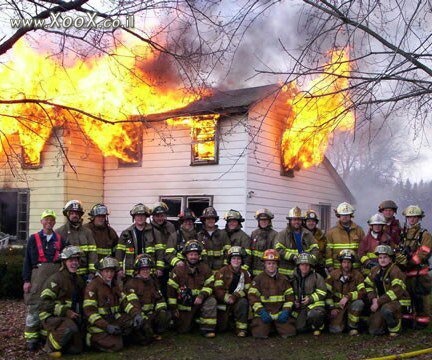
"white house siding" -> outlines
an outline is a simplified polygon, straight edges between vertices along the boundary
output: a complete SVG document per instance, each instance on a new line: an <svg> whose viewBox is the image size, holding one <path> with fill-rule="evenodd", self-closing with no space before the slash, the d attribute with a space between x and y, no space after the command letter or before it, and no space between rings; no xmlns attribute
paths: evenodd
<svg viewBox="0 0 432 360"><path fill-rule="evenodd" d="M281 95L268 112L270 100L251 109L249 116L249 135L251 142L248 151L247 170L248 174L247 191L253 191L252 196L247 199L247 219L245 228L251 231L257 224L253 217L257 208L268 207L275 215L273 222L274 228L279 231L286 227L286 217L290 208L298 206L303 210L309 209L312 205L323 204L330 205L334 209L341 201L347 201L347 195L344 191L335 181L326 165L322 164L295 172L293 178L281 176L281 169L280 146L286 114L282 106L283 97ZM337 221L332 212L331 223ZM266 115L263 122L263 113Z"/></svg>
<svg viewBox="0 0 432 360"><path fill-rule="evenodd" d="M118 167L117 160L112 158L105 158L104 200L111 212L110 221L111 225L119 232L131 224L129 213L131 207L138 202L150 205L158 201L160 195L214 195L214 205L221 217L231 207L244 213L246 209L246 155L244 151L244 145L247 140L247 135L237 118L221 120L219 130L222 139L219 144L219 164L190 166L191 158L191 146L190 129L183 126L169 126L164 122L152 123L151 127L144 129L142 165L138 167ZM220 226L225 222L219 221Z"/></svg>

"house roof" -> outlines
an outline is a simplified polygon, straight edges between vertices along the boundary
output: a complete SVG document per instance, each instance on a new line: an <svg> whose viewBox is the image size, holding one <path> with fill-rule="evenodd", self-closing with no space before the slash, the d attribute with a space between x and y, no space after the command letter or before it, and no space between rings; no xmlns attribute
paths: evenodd
<svg viewBox="0 0 432 360"><path fill-rule="evenodd" d="M276 93L280 90L281 86L276 84L255 87L231 90L226 90L214 89L211 94L200 99L184 107L167 112L136 117L134 118L150 122L164 120L168 118L188 116L192 116L217 113L222 114L234 114L243 113L247 111L251 105L264 99Z"/></svg>

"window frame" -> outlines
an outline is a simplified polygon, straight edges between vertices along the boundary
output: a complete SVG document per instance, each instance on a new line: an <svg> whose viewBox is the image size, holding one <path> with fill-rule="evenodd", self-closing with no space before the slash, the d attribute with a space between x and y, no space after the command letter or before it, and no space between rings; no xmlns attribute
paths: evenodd
<svg viewBox="0 0 432 360"><path fill-rule="evenodd" d="M204 160L196 159L194 155L194 146L201 143L206 143L212 140L204 141L199 141L195 140L193 132L195 132L193 128L190 129L191 147L191 157L190 166L212 165L219 164L219 125L221 118L216 119L215 128L214 139L213 137L214 145L214 160ZM208 121L208 119L202 119L202 121Z"/></svg>
<svg viewBox="0 0 432 360"><path fill-rule="evenodd" d="M30 193L29 189L23 189L14 188L10 189L1 189L0 192L3 193L16 193L16 223L15 234L10 234L16 237L16 239L24 241L28 239L29 229L29 223Z"/></svg>
<svg viewBox="0 0 432 360"><path fill-rule="evenodd" d="M188 206L189 202L187 201L190 199L195 199L206 198L210 201L208 206L213 206L214 200L214 195L160 195L159 197L159 201L163 202L165 198L166 199L181 199L181 207L180 211L183 212ZM167 216L168 220L173 221L178 221L178 216ZM201 214L195 214L198 218Z"/></svg>

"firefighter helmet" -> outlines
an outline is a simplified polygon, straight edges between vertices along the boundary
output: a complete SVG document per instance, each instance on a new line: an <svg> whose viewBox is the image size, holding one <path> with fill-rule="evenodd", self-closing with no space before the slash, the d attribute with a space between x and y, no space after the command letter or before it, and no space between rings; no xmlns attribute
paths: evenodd
<svg viewBox="0 0 432 360"><path fill-rule="evenodd" d="M109 268L114 268L116 271L119 267L119 262L114 257L110 256L107 256L103 258L98 262L97 267L98 270L101 270Z"/></svg>
<svg viewBox="0 0 432 360"><path fill-rule="evenodd" d="M403 211L402 215L406 217L419 217L423 218L425 215L424 216L424 211L417 205L410 205Z"/></svg>
<svg viewBox="0 0 432 360"><path fill-rule="evenodd" d="M60 259L62 260L66 260L72 258L80 258L83 254L83 253L78 246L68 245L70 246L66 246L62 251L60 255Z"/></svg>
<svg viewBox="0 0 432 360"><path fill-rule="evenodd" d="M304 252L299 254L296 260L296 265L305 264L315 265L315 257L308 253Z"/></svg>
<svg viewBox="0 0 432 360"><path fill-rule="evenodd" d="M244 222L245 220L242 216L240 212L236 210L230 209L226 214L225 212L224 219L225 221L236 220L239 222Z"/></svg>
<svg viewBox="0 0 432 360"><path fill-rule="evenodd" d="M81 214L82 215L84 214L84 210L82 205L80 201L78 200L69 200L65 205L62 212L63 212L63 215L67 217L69 211L75 211Z"/></svg>
<svg viewBox="0 0 432 360"><path fill-rule="evenodd" d="M192 239L194 240L188 240L185 245L182 251L183 254L187 254L187 253L195 251L201 254L201 253L203 249L202 244L197 240L196 240Z"/></svg>
<svg viewBox="0 0 432 360"><path fill-rule="evenodd" d="M217 212L214 207L208 207L204 209L202 214L200 218L201 222L204 222L204 219L209 218L215 218L216 222L219 220L219 216L218 216Z"/></svg>
<svg viewBox="0 0 432 360"><path fill-rule="evenodd" d="M368 222L369 225L386 225L386 221L384 216L380 213L375 213L377 214L372 215L367 222Z"/></svg>
<svg viewBox="0 0 432 360"><path fill-rule="evenodd" d="M255 217L256 220L266 219L271 220L274 218L274 214L268 209L267 208L263 208L258 210L257 210L254 217Z"/></svg>
<svg viewBox="0 0 432 360"><path fill-rule="evenodd" d="M130 211L130 215L133 217L136 215L144 215L148 216L151 214L151 210L145 205L141 203L137 203L139 204L135 204Z"/></svg>
<svg viewBox="0 0 432 360"><path fill-rule="evenodd" d="M167 204L163 202L159 202L155 203L152 209L152 215L161 214L167 214L167 213L169 209Z"/></svg>
<svg viewBox="0 0 432 360"><path fill-rule="evenodd" d="M280 257L278 251L274 249L267 249L266 251L265 249L262 259L264 261L279 261Z"/></svg>
<svg viewBox="0 0 432 360"><path fill-rule="evenodd" d="M49 209L47 209L43 211L40 218L41 220L47 217L54 217L52 218L56 219L56 214L53 210Z"/></svg>
<svg viewBox="0 0 432 360"><path fill-rule="evenodd" d="M375 252L375 255L385 254L391 257L393 257L395 254L392 248L388 245L378 245L375 249L374 254Z"/></svg>
<svg viewBox="0 0 432 360"><path fill-rule="evenodd" d="M317 213L313 210L311 209L306 211L304 218L305 222L307 220L315 220L317 224L319 221L319 219Z"/></svg>
<svg viewBox="0 0 432 360"><path fill-rule="evenodd" d="M385 200L380 203L378 207L378 211L381 212L386 209L393 209L396 213L398 209L398 208L397 204L392 200Z"/></svg>
<svg viewBox="0 0 432 360"><path fill-rule="evenodd" d="M228 262L230 262L231 258L234 256L238 256L242 258L243 261L246 256L246 252L244 248L240 246L233 246L228 250L227 255Z"/></svg>
<svg viewBox="0 0 432 360"><path fill-rule="evenodd" d="M103 204L101 203L97 203L99 204L95 204L88 213L91 218L93 218L100 215L105 216L109 215L109 212L107 207Z"/></svg>
<svg viewBox="0 0 432 360"><path fill-rule="evenodd" d="M134 266L135 270L139 271L142 268L153 268L155 264L151 256L147 254L142 254L138 256L137 257Z"/></svg>
<svg viewBox="0 0 432 360"><path fill-rule="evenodd" d="M299 218L303 218L301 209L300 208L296 206L296 207L290 209L286 218L286 219L291 220L289 219Z"/></svg>
<svg viewBox="0 0 432 360"><path fill-rule="evenodd" d="M355 209L352 205L346 202L342 202L342 203L338 205L335 211L336 216L338 217L342 215L349 215L353 216L354 215Z"/></svg>
<svg viewBox="0 0 432 360"><path fill-rule="evenodd" d="M356 260L356 256L354 251L349 249L344 249L340 251L338 255L338 259L341 263L344 260L350 260L353 264Z"/></svg>
<svg viewBox="0 0 432 360"><path fill-rule="evenodd" d="M180 223L182 223L186 220L192 220L194 223L196 219L195 213L191 210L188 208L183 212L182 212L178 215Z"/></svg>

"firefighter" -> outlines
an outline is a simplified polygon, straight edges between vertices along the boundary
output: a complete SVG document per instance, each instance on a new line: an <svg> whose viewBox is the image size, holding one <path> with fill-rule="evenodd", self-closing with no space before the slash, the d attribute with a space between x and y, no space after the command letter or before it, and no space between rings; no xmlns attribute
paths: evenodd
<svg viewBox="0 0 432 360"><path fill-rule="evenodd" d="M95 204L91 209L88 214L90 218L90 222L83 226L87 228L92 232L96 245L96 250L98 257L98 261L106 256L114 256L116 247L118 243L119 238L116 232L109 224L108 215L109 215L108 208L103 204Z"/></svg>
<svg viewBox="0 0 432 360"><path fill-rule="evenodd" d="M215 332L217 317L217 301L212 295L212 289L214 278L210 267L199 259L203 249L202 244L196 240L189 240L182 251L186 259L186 266L177 266L172 270L168 284L168 304L174 316L176 329L180 333L185 333L190 331L192 327L194 318L199 315L198 323L199 322L202 335L207 338L212 338L216 336Z"/></svg>
<svg viewBox="0 0 432 360"><path fill-rule="evenodd" d="M204 227L198 232L198 240L203 246L203 261L206 262L213 271L219 270L224 264L224 254L230 247L229 240L225 232L221 231L216 224L219 219L219 217L216 211L213 207L208 207L204 209L200 219Z"/></svg>
<svg viewBox="0 0 432 360"><path fill-rule="evenodd" d="M165 260L165 254L168 242L172 242L174 240L168 240L172 237L176 237L176 230L174 225L166 219L169 209L167 205L163 202L158 202L153 206L152 213L152 217L150 222L152 234L155 240L156 271L156 272L162 293L165 298L167 297L167 284L169 276L169 265Z"/></svg>
<svg viewBox="0 0 432 360"><path fill-rule="evenodd" d="M279 335L283 338L296 335L296 330L294 325L290 320L294 299L293 289L287 277L278 272L278 265L280 257L278 252L274 249L266 249L263 255L264 271L254 278L248 292L248 299L253 311L253 318L251 324L251 332L253 337L258 338L267 338L273 326Z"/></svg>
<svg viewBox="0 0 432 360"><path fill-rule="evenodd" d="M131 310L127 309L129 314L136 319L135 327L138 333L139 342L146 343L152 340L162 340L161 334L167 330L171 319L170 314L167 310L167 305L158 286L157 280L153 276L152 271L155 266L154 262L151 256L144 254L137 256L135 264L135 269L136 275L125 284L124 291L128 303L127 307L131 307Z"/></svg>
<svg viewBox="0 0 432 360"><path fill-rule="evenodd" d="M324 327L324 322L326 314L325 307L325 301L327 294L327 289L324 278L313 270L313 266L316 260L314 256L308 253L300 253L296 261L297 266L293 278L292 285L294 290L295 298L293 316L296 320L295 325L298 332L305 332L312 328L314 336L319 336Z"/></svg>
<svg viewBox="0 0 432 360"><path fill-rule="evenodd" d="M371 314L369 320L369 333L372 335L382 335L388 330L391 336L397 336L401 329L401 307L409 305L409 296L406 291L405 276L403 272L393 263L394 257L394 251L389 245L378 245L374 253L378 256L378 265L372 269L365 281L367 296L371 304L370 308Z"/></svg>
<svg viewBox="0 0 432 360"><path fill-rule="evenodd" d="M197 233L195 228L195 224L196 218L195 213L189 209L184 210L186 211L180 213L178 217L179 217L180 228L176 231L175 236L171 236L169 237L165 254L165 260L172 268L178 264L184 264L185 259L182 253L185 243L189 240L197 238Z"/></svg>
<svg viewBox="0 0 432 360"><path fill-rule="evenodd" d="M124 295L115 280L116 271L119 269L119 262L113 257L107 256L98 262L98 271L96 277L85 287L83 308L87 323L87 332L86 341L87 345L101 351L110 352L120 351L123 347L123 339L122 335L127 335L131 333L132 327L138 320L125 313L123 307L120 306L123 299Z"/></svg>
<svg viewBox="0 0 432 360"><path fill-rule="evenodd" d="M121 268L118 275L121 278L131 278L134 274L134 265L137 256L141 254L148 254L155 260L155 241L150 224L146 223L152 211L146 205L139 203L134 205L130 211L130 214L132 218L133 224L121 232L119 241L116 247L115 256L119 263Z"/></svg>
<svg viewBox="0 0 432 360"><path fill-rule="evenodd" d="M429 296L431 292L432 279L429 273L431 255L432 239L431 234L421 226L421 221L424 216L423 210L418 205L410 205L403 211L406 221L401 237L401 241L397 249L396 262L406 274L407 280L407 288L411 298L414 312L411 316L417 328L426 327L430 321L430 313Z"/></svg>
<svg viewBox="0 0 432 360"><path fill-rule="evenodd" d="M92 233L89 229L83 226L83 221L82 217L84 213L84 210L80 201L78 200L70 200L65 205L63 209L63 214L68 221L56 231L65 239L68 244L72 245L79 246L83 254L80 261L80 266L77 273L82 276L85 280L90 281L94 276L96 270L95 266L98 261L96 243Z"/></svg>
<svg viewBox="0 0 432 360"><path fill-rule="evenodd" d="M225 228L223 231L226 235L229 240L229 246L239 246L243 248L246 253L246 256L244 260L243 269L248 270L250 269L252 262L251 240L249 236L242 230L242 224L245 220L239 211L231 209L224 215L224 219L226 222Z"/></svg>
<svg viewBox="0 0 432 360"><path fill-rule="evenodd" d="M83 295L85 286L85 282L77 273L82 253L79 247L71 245L65 247L60 255L62 265L59 271L51 275L46 282L43 290L41 294L40 319L44 328L47 332L47 340L43 350L51 357L59 357L64 353L77 354L83 352L83 338L81 334L83 323L82 315Z"/></svg>
<svg viewBox="0 0 432 360"><path fill-rule="evenodd" d="M399 220L394 216L397 212L398 208L397 204L392 200L385 200L379 204L378 211L384 216L386 223L384 227L384 232L388 234L392 238L392 242L396 245L398 245L400 241L400 236L402 229Z"/></svg>
<svg viewBox="0 0 432 360"><path fill-rule="evenodd" d="M375 250L377 246L382 244L391 246L394 250L395 246L392 239L389 234L384 231L384 226L386 225L386 221L384 217L380 212L370 217L368 221L369 227L369 231L365 238L362 239L359 246L358 253L359 258L362 265L362 272L366 277L369 273L371 268L378 265L377 257L375 254Z"/></svg>
<svg viewBox="0 0 432 360"><path fill-rule="evenodd" d="M60 254L66 244L65 239L53 230L56 222L56 215L54 211L47 209L42 212L40 219L42 226L42 230L30 236L27 243L23 267L23 285L24 301L27 307L27 313L25 323L25 328L24 337L26 341L28 350L32 351L36 351L40 345L41 335L41 327L38 308L40 299L40 295L46 278L60 268L59 260Z"/></svg>
<svg viewBox="0 0 432 360"><path fill-rule="evenodd" d="M303 222L303 226L312 233L314 237L317 242L319 250L319 255L315 267L315 271L325 278L328 276L325 270L325 264L326 246L327 240L324 232L318 227L319 219L317 213L313 210L307 210L304 217Z"/></svg>
<svg viewBox="0 0 432 360"><path fill-rule="evenodd" d="M290 209L286 218L288 222L287 228L278 233L276 237L276 242L275 249L279 252L281 260L280 265L279 272L291 278L293 275L296 265L296 259L300 253L307 252L312 254L317 259L319 255L319 248L317 242L311 232L302 227L303 216L299 207L295 207Z"/></svg>
<svg viewBox="0 0 432 360"><path fill-rule="evenodd" d="M356 260L355 254L352 250L346 249L339 253L338 259L341 264L341 268L333 270L326 280L327 288L329 292L328 303L331 311L329 329L331 333L342 333L346 327L348 327L350 336L358 335L358 324L360 319L360 315L365 305L364 301L365 291L364 278L360 271L353 268L353 264Z"/></svg>
<svg viewBox="0 0 432 360"><path fill-rule="evenodd" d="M277 233L272 226L272 219L274 218L274 214L270 210L263 208L256 211L255 218L258 223L258 228L253 231L251 235L252 265L251 272L255 277L262 272L264 268L262 257L265 250L274 248L275 244L275 240Z"/></svg>
<svg viewBox="0 0 432 360"><path fill-rule="evenodd" d="M242 247L234 246L228 250L227 256L228 264L216 272L214 276L215 278L214 286L215 296L218 301L218 317L217 322L218 326L218 330L222 332L228 329L230 318L233 318L235 322L236 335L239 337L247 337L247 325L249 305L246 294L250 286L251 281L249 273L241 267L246 256L246 253Z"/></svg>
<svg viewBox="0 0 432 360"><path fill-rule="evenodd" d="M352 220L355 210L353 206L346 202L342 203L340 203L335 211L338 221L336 225L330 229L326 235L327 239L326 256L326 265L329 272L336 268L340 268L340 263L337 258L341 249L350 249L354 251L357 257L359 243L365 236L364 230ZM353 265L358 268L360 266L356 263Z"/></svg>

